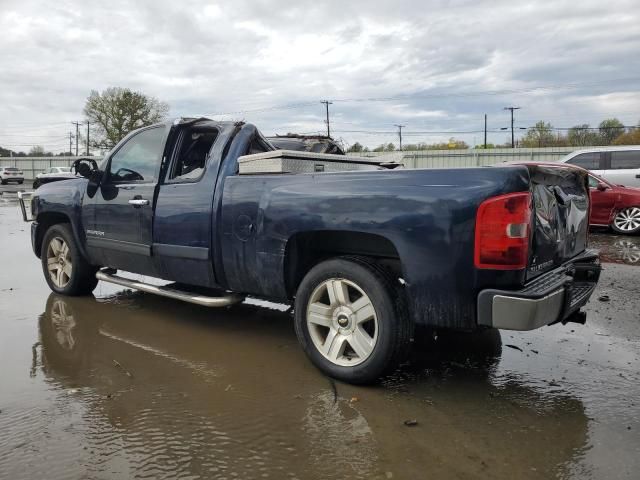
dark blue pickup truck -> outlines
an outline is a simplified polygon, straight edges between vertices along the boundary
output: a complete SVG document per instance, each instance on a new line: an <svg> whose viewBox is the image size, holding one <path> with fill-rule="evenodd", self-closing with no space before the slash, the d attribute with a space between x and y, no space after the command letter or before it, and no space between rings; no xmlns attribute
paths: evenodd
<svg viewBox="0 0 640 480"><path fill-rule="evenodd" d="M33 250L42 262L45 279L53 291L68 295L89 294L101 280L210 307L228 306L250 296L294 304L295 328L300 343L312 362L327 374L354 383L372 382L396 366L408 351L416 326L470 331L486 328L527 330L559 322L586 320L580 309L589 299L601 273L597 254L588 249L589 192L585 173L566 165L514 165L484 168L420 170L374 168L367 170L289 174L240 174L238 157L275 150L252 124L183 119L139 129L126 137L98 165L80 162L75 168L83 177L44 185L33 193L31 204ZM164 286L137 281L117 274L119 270L175 282Z"/></svg>

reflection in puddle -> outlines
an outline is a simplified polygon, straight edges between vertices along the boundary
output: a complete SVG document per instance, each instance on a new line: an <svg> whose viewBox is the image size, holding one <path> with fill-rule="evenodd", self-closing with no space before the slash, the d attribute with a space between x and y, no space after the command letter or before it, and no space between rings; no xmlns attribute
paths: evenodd
<svg viewBox="0 0 640 480"><path fill-rule="evenodd" d="M213 311L133 292L101 300L50 296L40 322L43 373L55 390L77 393L64 395L56 401L76 405L77 413L72 427L59 417L60 426L46 428L58 441L35 441L53 459L47 472L53 478L68 475L69 461L78 465L78 475L110 471L113 477L150 476L236 478L376 478L473 477L483 473L492 478L564 476L587 445L587 418L581 401L571 395L529 386L526 378L500 369L505 352L499 332L491 330L479 335L441 334L437 340L419 335L411 362L380 386L361 388L336 382L337 397L330 382L309 364L297 344L288 313L246 304L226 310ZM89 450L73 450L63 433L73 429ZM33 421L47 425L47 414L36 414ZM415 428L403 425L409 419L419 420ZM16 451L4 460L16 465ZM554 438L554 449L548 449L548 438ZM68 448L76 454L59 455Z"/></svg>
<svg viewBox="0 0 640 480"><path fill-rule="evenodd" d="M627 236L598 233L591 233L590 238L590 247L599 250L601 261L607 263L620 263L634 265L640 265L640 236Z"/></svg>

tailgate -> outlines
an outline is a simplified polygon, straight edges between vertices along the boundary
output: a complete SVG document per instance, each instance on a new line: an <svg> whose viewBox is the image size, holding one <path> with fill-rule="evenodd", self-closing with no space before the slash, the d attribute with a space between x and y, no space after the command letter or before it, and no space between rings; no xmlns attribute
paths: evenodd
<svg viewBox="0 0 640 480"><path fill-rule="evenodd" d="M532 237L526 278L529 280L562 264L583 252L587 245L589 222L589 192L586 172L562 165L527 165L530 175L534 207Z"/></svg>

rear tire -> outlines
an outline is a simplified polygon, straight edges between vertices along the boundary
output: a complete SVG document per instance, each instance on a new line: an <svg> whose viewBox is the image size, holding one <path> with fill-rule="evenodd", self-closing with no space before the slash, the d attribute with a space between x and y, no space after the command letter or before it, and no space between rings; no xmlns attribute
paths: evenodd
<svg viewBox="0 0 640 480"><path fill-rule="evenodd" d="M94 290L98 282L95 275L97 268L90 265L82 255L77 247L70 225L64 223L51 226L44 235L41 252L42 269L46 280L52 291L63 295L74 296L87 295Z"/></svg>
<svg viewBox="0 0 640 480"><path fill-rule="evenodd" d="M630 207L621 210L617 213L610 227L617 233L631 235L640 233L640 207Z"/></svg>
<svg viewBox="0 0 640 480"><path fill-rule="evenodd" d="M295 327L297 336L305 352L316 367L331 377L355 384L371 383L395 369L408 352L413 330L413 324L406 311L403 295L391 277L380 267L367 259L356 257L330 259L317 265L309 271L300 284L295 298Z"/></svg>

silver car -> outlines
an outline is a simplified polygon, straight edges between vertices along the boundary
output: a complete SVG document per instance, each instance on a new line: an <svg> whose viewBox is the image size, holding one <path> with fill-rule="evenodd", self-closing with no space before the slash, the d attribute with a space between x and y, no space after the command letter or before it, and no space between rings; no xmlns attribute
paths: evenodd
<svg viewBox="0 0 640 480"><path fill-rule="evenodd" d="M18 168L14 167L0 167L0 182L3 186L9 182L15 182L21 185L24 181L24 176L23 171Z"/></svg>
<svg viewBox="0 0 640 480"><path fill-rule="evenodd" d="M632 146L608 147L594 147L575 151L561 159L560 162L576 165L591 171L597 175L602 177L611 183L621 185L632 187L640 187L640 146Z"/></svg>

